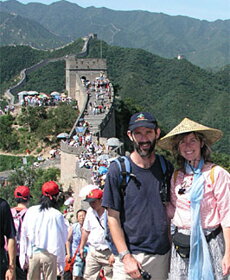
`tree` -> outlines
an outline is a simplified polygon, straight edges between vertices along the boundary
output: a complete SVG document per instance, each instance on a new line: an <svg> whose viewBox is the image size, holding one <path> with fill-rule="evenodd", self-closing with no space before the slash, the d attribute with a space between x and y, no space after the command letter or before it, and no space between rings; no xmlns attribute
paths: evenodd
<svg viewBox="0 0 230 280"><path fill-rule="evenodd" d="M64 131L72 130L71 129L78 115L78 111L70 104L64 104L64 103L54 109L53 114L53 119L52 117L53 124L55 131L55 135L56 135Z"/></svg>
<svg viewBox="0 0 230 280"><path fill-rule="evenodd" d="M42 169L36 169L32 167L24 166L22 166L14 171L9 177L8 180L8 185L5 187L1 187L0 190L0 197L1 197L7 200L12 207L15 203L14 196L14 189L19 185L26 185L31 189L31 193L33 197L30 202L30 205L38 204L37 203L41 195L41 188L44 182L52 180L57 182L60 174L60 170L56 168Z"/></svg>
<svg viewBox="0 0 230 280"><path fill-rule="evenodd" d="M2 115L4 116L0 116L0 136L1 134L0 141L0 149L10 151L18 148L19 146L18 138L16 133L13 130L12 125L14 121L14 119L12 115Z"/></svg>
<svg viewBox="0 0 230 280"><path fill-rule="evenodd" d="M28 107L23 108L22 112L18 119L18 123L21 125L28 125L29 129L29 132L34 132L38 128L40 124L43 120L47 119L47 114L44 106L35 107L31 106L26 106Z"/></svg>

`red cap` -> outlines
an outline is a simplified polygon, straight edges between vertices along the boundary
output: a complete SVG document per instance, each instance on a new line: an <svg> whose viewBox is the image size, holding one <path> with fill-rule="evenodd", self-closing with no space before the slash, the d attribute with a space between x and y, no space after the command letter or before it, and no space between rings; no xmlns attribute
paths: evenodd
<svg viewBox="0 0 230 280"><path fill-rule="evenodd" d="M20 186L16 187L16 188L14 192L14 197L17 198L21 198L26 200L30 197L33 197L30 194L30 190L28 186Z"/></svg>
<svg viewBox="0 0 230 280"><path fill-rule="evenodd" d="M92 202L96 200L97 199L101 199L103 195L103 191L100 189L93 189L93 191L92 189L88 195L87 195L85 200L84 201L88 202Z"/></svg>
<svg viewBox="0 0 230 280"><path fill-rule="evenodd" d="M53 181L47 181L49 182L45 182L42 187L42 193L44 196L48 196L50 197L59 193L60 191L59 187L57 183Z"/></svg>

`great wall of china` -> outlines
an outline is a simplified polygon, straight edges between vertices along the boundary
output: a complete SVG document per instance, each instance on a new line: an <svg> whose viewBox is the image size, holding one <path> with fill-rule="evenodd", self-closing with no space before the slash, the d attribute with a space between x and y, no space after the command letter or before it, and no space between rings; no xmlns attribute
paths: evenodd
<svg viewBox="0 0 230 280"><path fill-rule="evenodd" d="M91 58L84 58L88 53L89 43L96 35L94 34L90 34L83 38L85 42L81 52L76 55L70 55L53 59L44 60L35 65L21 71L20 75L21 79L16 85L6 91L5 95L12 105L15 103L15 95L26 81L26 75L52 62L62 60L66 60L66 91L68 92L68 96L78 101L78 106L80 113L73 126L69 134L70 139L72 137L80 119L83 119L90 124L89 128L93 135L93 141L98 141L106 146L107 140L108 138L115 137L115 122L114 99L114 92L112 84L110 82L110 88L111 94L110 105L104 113L96 115L87 114L87 106L95 100L87 94L86 89L82 83L82 77L89 81L93 81L102 74L107 77L107 67L105 59ZM91 182L92 171L84 168L79 168L77 161L78 157L82 152L84 148L82 147L73 147L62 141L60 146L61 152L61 161L60 166L61 172L60 183L62 184L64 191L70 188L73 189L75 201L74 208L78 208L82 206L82 202L79 197L79 193L82 188ZM121 152L122 143L120 143L119 149ZM115 156L114 151L111 156Z"/></svg>

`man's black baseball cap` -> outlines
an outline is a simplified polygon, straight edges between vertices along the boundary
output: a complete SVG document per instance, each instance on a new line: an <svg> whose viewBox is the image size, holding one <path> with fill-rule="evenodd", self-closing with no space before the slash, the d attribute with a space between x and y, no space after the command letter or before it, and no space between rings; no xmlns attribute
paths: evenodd
<svg viewBox="0 0 230 280"><path fill-rule="evenodd" d="M135 114L131 116L129 124L129 130L132 131L139 127L144 127L154 129L157 127L157 122L154 116L151 114L147 112L138 112L140 113L135 113Z"/></svg>

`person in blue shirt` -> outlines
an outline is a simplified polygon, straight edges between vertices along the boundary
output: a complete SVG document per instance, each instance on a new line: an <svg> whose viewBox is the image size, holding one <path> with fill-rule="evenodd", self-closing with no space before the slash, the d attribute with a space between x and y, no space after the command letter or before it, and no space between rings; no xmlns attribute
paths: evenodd
<svg viewBox="0 0 230 280"><path fill-rule="evenodd" d="M138 279L151 279L143 276L144 273L153 280L166 280L168 276L170 243L169 240L169 227L164 203L161 201L160 190L164 175L163 175L159 158L155 153L155 145L160 136L160 129L154 116L147 112L141 112L133 115L130 120L127 134L133 144L134 150L128 158L131 166L131 170L134 175L127 184L124 192L122 195L121 186L120 171L116 162L111 163L107 176L104 191L102 206L106 208L108 212L108 222L112 238L119 255L115 257L115 262L113 266L113 279L119 280ZM167 161L169 176L170 177L173 171L172 165Z"/></svg>
<svg viewBox="0 0 230 280"><path fill-rule="evenodd" d="M82 279L84 270L85 264L84 260L80 258L79 251L79 246L81 239L82 232L82 228L86 214L86 211L82 209L79 209L76 214L77 222L72 225L69 230L68 234L68 238L66 244L66 250L67 254L66 257L69 262L78 248L78 253L75 259L73 270L72 275L73 273L73 280L78 280ZM85 249L85 255L87 252L87 246L85 246L84 251Z"/></svg>

